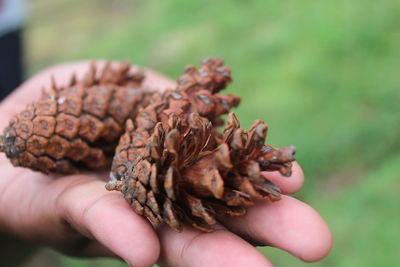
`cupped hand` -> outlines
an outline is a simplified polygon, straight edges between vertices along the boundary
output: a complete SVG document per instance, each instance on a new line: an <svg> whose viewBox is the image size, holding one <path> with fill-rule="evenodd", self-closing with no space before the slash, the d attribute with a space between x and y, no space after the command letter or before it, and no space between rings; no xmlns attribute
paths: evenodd
<svg viewBox="0 0 400 267"><path fill-rule="evenodd" d="M295 162L293 169L293 175L289 178L282 177L276 172L264 173L270 180L280 186L284 195L280 201L272 202L266 199L249 208L247 214L241 217L220 217L216 232L205 233L186 226L182 233L177 233L164 225L154 228L145 218L133 212L120 193L106 191L104 187L107 173L89 173L62 177L43 174L26 169L13 167L2 153L0 161L0 230L11 233L21 238L51 246L66 254L85 257L107 256L121 258L133 266L150 266L156 262L162 266L272 266L271 262L260 253L252 244L273 246L286 251L305 261L318 261L328 254L332 245L331 232L321 217L310 206L287 195L298 191L302 185L304 177L300 166ZM10 117L22 110L27 104L37 99L43 86L48 88L50 84L50 75L54 76L58 84L62 85L67 83L72 73L84 73L88 67L88 61L55 66L42 72L30 79L0 104L0 130L7 126ZM146 77L144 87L152 89L174 87L174 82L160 74L150 70L145 70Z"/></svg>

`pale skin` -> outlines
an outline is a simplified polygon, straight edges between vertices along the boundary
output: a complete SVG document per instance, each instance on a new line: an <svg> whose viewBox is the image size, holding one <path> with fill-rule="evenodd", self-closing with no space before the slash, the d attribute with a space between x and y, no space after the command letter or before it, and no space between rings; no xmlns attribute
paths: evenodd
<svg viewBox="0 0 400 267"><path fill-rule="evenodd" d="M251 244L268 245L284 250L306 262L319 261L328 254L332 246L332 235L326 223L312 207L288 195L297 192L303 184L304 177L300 166L294 162L293 175L289 178L282 177L277 171L264 174L280 187L284 195L280 201L259 200L243 217L221 217L216 232L204 233L187 226L182 233L177 233L163 224L155 229L146 219L133 212L119 192L108 192L104 187L107 173L89 173L62 177L53 175L46 175L26 169L13 167L3 153L0 160L0 230L14 235L23 239L48 245L66 254L83 257L95 257L100 256L121 258L133 266L150 266L155 263L164 266L206 267L211 266L272 266L274 265ZM66 84L73 72L84 73L88 67L88 61L59 65L48 69L32 77L0 104L0 130L7 126L9 118L39 97L41 86L49 87L51 74L59 85ZM174 81L154 71L146 70L145 87L152 89L174 87Z"/></svg>

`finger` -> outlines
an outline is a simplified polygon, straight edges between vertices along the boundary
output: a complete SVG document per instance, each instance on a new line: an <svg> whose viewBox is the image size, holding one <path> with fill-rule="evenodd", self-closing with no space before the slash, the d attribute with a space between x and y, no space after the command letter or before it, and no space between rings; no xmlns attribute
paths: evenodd
<svg viewBox="0 0 400 267"><path fill-rule="evenodd" d="M159 263L160 266L189 267L228 266L232 267L241 266L273 266L260 252L244 240L230 232L222 228L210 233L205 233L190 227L185 227L182 233L176 233L168 227L164 225L159 230L159 236L161 244L161 257Z"/></svg>
<svg viewBox="0 0 400 267"><path fill-rule="evenodd" d="M297 192L302 186L304 182L304 175L302 170L300 166L297 162L293 162L292 171L292 175L289 177L285 177L281 175L278 171L268 172L263 172L263 175L273 183L279 186L279 187L282 191L283 194L292 194Z"/></svg>
<svg viewBox="0 0 400 267"><path fill-rule="evenodd" d="M266 199L258 202L252 207L249 208L245 216L237 217L223 217L221 220L227 228L247 239L255 241L259 243L268 244L286 251L290 253L304 261L309 262L317 261L325 257L331 249L332 245L332 235L327 225L317 212L305 203L288 196L283 196L280 201L272 202Z"/></svg>
<svg viewBox="0 0 400 267"><path fill-rule="evenodd" d="M159 258L159 241L152 227L147 220L133 212L121 195L117 193L112 193L105 191L103 183L99 181L85 177L63 179L76 179L72 183L72 187L65 187L63 192L58 198L58 205L61 214L66 220L69 223L82 234L91 239L97 240L111 251L122 258L131 265L136 266L151 266Z"/></svg>

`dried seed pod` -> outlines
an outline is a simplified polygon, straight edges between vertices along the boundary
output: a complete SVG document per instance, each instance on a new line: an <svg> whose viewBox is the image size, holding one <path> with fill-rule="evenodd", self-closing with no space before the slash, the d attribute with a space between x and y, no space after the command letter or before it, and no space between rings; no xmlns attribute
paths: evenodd
<svg viewBox="0 0 400 267"><path fill-rule="evenodd" d="M23 166L47 173L52 172L68 173L76 172L78 168L96 168L108 166L119 137L123 132L123 127L126 119L135 116L136 106L140 103L145 105L144 97L145 93L140 87L144 76L139 72L129 73L129 64L125 61L114 67L108 62L99 75L96 70L97 65L93 62L87 74L82 80L78 80L73 76L69 85L64 87L58 87L53 78L51 90L44 92L38 101L29 105L12 119L8 127L4 130L4 134L0 136L0 151L5 152L15 166Z"/></svg>
<svg viewBox="0 0 400 267"><path fill-rule="evenodd" d="M267 126L261 121L256 121L249 131L242 130L235 115L231 113L223 134L214 144L210 146L210 140L214 139L215 132L210 121L196 113L191 113L188 117L171 114L167 123L159 122L152 129L135 127L130 120L127 130L116 149L110 181L105 187L109 190L116 190L121 191L124 197L136 212L145 216L154 223L164 222L177 231L181 231L184 221L203 231L212 231L216 214L243 215L246 207L253 204L256 199L266 197L277 201L280 197L280 189L263 176L260 172L278 170L284 175L288 175L294 157L295 149L291 147L276 149L268 145L264 145L267 130ZM140 135L140 143L134 140Z"/></svg>
<svg viewBox="0 0 400 267"><path fill-rule="evenodd" d="M268 126L257 119L249 131L244 131L233 113L229 115L227 125L222 133L217 132L215 127L221 124L220 115L227 113L240 102L240 98L230 95L222 95L216 94L231 81L230 72L219 59L207 59L199 70L191 66L187 68L186 72L178 81L178 87L174 90L168 90L163 95L153 94L148 106L140 110L134 121L128 120L125 132L116 149L109 183L105 186L109 190L116 190L121 192L134 211L145 216L152 222L157 224L164 222L178 232L182 230L182 225L186 222L203 231L212 231L216 214L243 215L247 206L252 205L257 198L268 197L272 200L278 200L280 196L280 189L263 176L260 172L277 170L286 176L290 175L291 167L295 151L294 146L279 150L264 144Z"/></svg>

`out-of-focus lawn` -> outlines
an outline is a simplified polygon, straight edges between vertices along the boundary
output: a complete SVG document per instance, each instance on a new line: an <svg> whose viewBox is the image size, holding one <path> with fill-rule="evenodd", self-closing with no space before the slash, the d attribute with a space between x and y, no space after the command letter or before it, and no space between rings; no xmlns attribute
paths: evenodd
<svg viewBox="0 0 400 267"><path fill-rule="evenodd" d="M236 112L243 125L248 128L254 119L264 119L270 126L268 141L275 146L296 145L298 149L298 160L302 165L306 174L306 182L298 197L315 206L334 230L335 246L329 257L314 266L395 266L398 262L400 211L398 207L400 197L396 190L400 187L400 78L399 71L400 49L400 2L387 0L289 1L153 1L38 0L32 2L31 15L26 33L30 73L52 64L64 61L90 58L131 59L134 63L158 69L173 77L178 77L187 63L198 63L201 58L208 56L221 56L233 70L234 81L227 92L243 96L243 102ZM278 266L303 266L298 259L270 248L261 248ZM93 266L100 263L60 257L60 266Z"/></svg>

